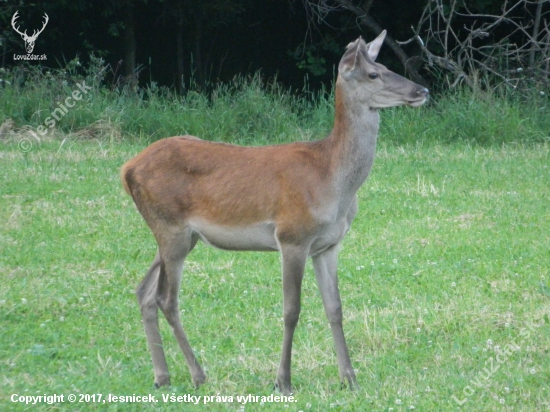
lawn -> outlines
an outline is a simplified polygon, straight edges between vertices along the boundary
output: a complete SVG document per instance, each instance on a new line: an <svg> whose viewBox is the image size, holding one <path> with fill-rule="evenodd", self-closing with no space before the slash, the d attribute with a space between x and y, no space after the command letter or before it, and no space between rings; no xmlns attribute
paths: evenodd
<svg viewBox="0 0 550 412"><path fill-rule="evenodd" d="M550 163L548 143L475 146L465 142L404 144L386 143L382 134L372 174L359 192L360 210L340 252L339 274L344 313L344 328L360 388L357 392L341 391L333 342L309 263L304 281L302 315L295 335L293 359L294 402L274 402L260 397L271 395L282 342L282 296L278 253L227 253L199 244L188 258L180 295L182 320L191 343L209 378L201 389L194 389L183 357L164 319L160 322L173 383L170 388L154 389L151 363L134 291L155 255L155 241L119 181L119 167L146 145L124 139L51 139L22 149L16 140L0 143L0 282L0 410L173 410L248 411L264 410L339 411L536 411L550 409ZM10 401L12 396L65 395L64 403L28 405ZM102 403L109 395L154 395L157 403ZM200 396L198 405L185 403L186 395ZM258 396L245 405L236 396ZM66 400L69 393L77 396L75 404Z"/></svg>

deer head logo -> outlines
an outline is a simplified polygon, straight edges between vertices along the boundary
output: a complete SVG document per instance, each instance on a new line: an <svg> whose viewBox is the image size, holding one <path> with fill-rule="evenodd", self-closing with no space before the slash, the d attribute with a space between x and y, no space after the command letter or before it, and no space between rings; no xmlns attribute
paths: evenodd
<svg viewBox="0 0 550 412"><path fill-rule="evenodd" d="M48 14L44 13L44 20L42 28L39 30L34 30L33 35L28 37L26 30L22 33L16 25L16 21L18 17L18 11L16 11L12 18L11 24L14 30L19 34L20 34L25 43L25 47L28 54L32 53L35 45L35 42L39 34L43 31L47 24L49 20Z"/></svg>

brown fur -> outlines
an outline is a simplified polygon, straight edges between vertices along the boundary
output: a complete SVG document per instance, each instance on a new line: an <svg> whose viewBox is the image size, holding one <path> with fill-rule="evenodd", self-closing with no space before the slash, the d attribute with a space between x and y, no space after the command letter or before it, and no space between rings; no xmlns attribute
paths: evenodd
<svg viewBox="0 0 550 412"><path fill-rule="evenodd" d="M140 212L147 206L147 219L164 219L174 222L192 215L224 226L245 225L269 220L280 226L311 228L315 223L310 211L324 200L324 190L331 176L330 158L325 151L328 142L297 143L263 147L243 147L220 143L213 143L183 136L164 139L154 143L124 165L121 170L121 178L124 188L133 198Z"/></svg>

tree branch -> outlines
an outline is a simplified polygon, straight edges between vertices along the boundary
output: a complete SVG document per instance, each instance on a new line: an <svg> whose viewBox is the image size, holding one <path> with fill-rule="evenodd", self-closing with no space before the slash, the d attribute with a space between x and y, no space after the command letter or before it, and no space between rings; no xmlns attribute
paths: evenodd
<svg viewBox="0 0 550 412"><path fill-rule="evenodd" d="M385 38L385 42L391 49L403 65L406 71L410 76L413 81L425 85L428 83L418 72L412 63L410 58L401 47L393 38L389 33ZM350 0L335 0L335 2L339 4L356 15L362 25L371 31L375 35L380 34L384 29L368 14L368 10L364 10L361 6L357 6ZM366 4L370 7L372 0L367 0L362 4Z"/></svg>
<svg viewBox="0 0 550 412"><path fill-rule="evenodd" d="M463 80L471 89L480 87L477 79L482 78L490 79L486 86L497 79L526 95L535 90L550 86L548 71L550 63L550 27L546 18L550 13L548 0L515 0L511 2L505 1L499 14L474 14L463 4L459 10L457 0L452 0L450 9L445 9L443 0L432 0L427 3L416 29L413 28L414 37L399 44L405 44L414 40L418 42L429 65L440 67L453 77L447 81L453 87ZM461 28L451 22L456 15L461 17ZM530 12L534 5L535 9L534 18ZM439 50L437 54L431 50ZM424 37L422 41L421 32Z"/></svg>

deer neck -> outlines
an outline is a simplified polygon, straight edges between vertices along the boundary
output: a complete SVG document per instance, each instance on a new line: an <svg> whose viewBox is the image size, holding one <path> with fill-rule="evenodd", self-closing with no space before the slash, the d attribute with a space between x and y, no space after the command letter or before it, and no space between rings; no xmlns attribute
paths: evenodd
<svg viewBox="0 0 550 412"><path fill-rule="evenodd" d="M358 97L346 93L337 85L335 92L335 120L333 129L327 140L332 141L332 159L338 187L353 196L367 178L373 164L375 153L379 121L379 114L377 110L371 109L360 102Z"/></svg>

